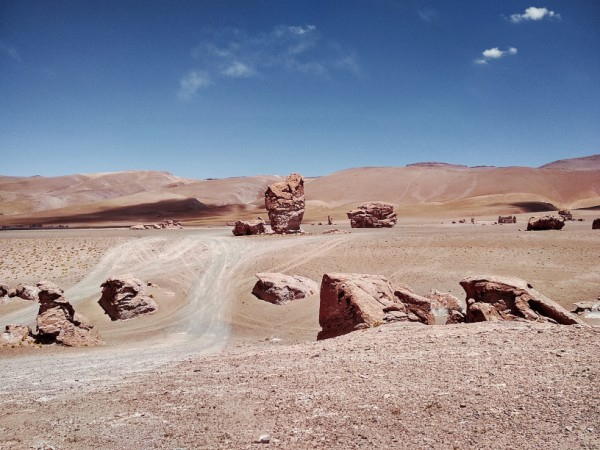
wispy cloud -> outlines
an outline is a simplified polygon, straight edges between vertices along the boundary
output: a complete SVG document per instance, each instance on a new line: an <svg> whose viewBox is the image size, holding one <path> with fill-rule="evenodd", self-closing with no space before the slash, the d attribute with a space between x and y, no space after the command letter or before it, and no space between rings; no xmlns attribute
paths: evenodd
<svg viewBox="0 0 600 450"><path fill-rule="evenodd" d="M210 78L207 72L201 71L191 71L184 75L181 80L178 93L178 97L183 100L188 100L194 97L199 89L206 87L210 84Z"/></svg>
<svg viewBox="0 0 600 450"><path fill-rule="evenodd" d="M420 9L416 11L418 15L421 20L427 23L430 23L437 19L439 13L435 10L430 8L426 8L424 9Z"/></svg>
<svg viewBox="0 0 600 450"><path fill-rule="evenodd" d="M276 72L283 73L294 73L329 78L336 72L346 72L355 75L360 75L360 65L357 55L338 44L324 38L315 25L307 25L288 26L279 25L266 32L252 33L232 28L209 32L205 40L192 50L191 54L203 71L207 79L217 82L219 78L236 79L271 76ZM182 89L188 93L182 98L192 98L200 88L209 84L203 84L194 90Z"/></svg>
<svg viewBox="0 0 600 450"><path fill-rule="evenodd" d="M14 46L1 42L0 43L0 53L2 53L14 60L18 62L22 62L22 59L18 51Z"/></svg>
<svg viewBox="0 0 600 450"><path fill-rule="evenodd" d="M534 6L527 8L523 14L518 14L518 13L510 15L509 20L513 23L518 23L526 21L539 21L545 19L554 19L561 20L561 15L544 7L539 8Z"/></svg>
<svg viewBox="0 0 600 450"><path fill-rule="evenodd" d="M484 50L481 55L483 55L473 61L477 64L482 65L488 64L489 61L499 59L511 55L516 55L518 52L517 48L513 47L509 47L508 49L504 51L499 49L497 46L493 48Z"/></svg>

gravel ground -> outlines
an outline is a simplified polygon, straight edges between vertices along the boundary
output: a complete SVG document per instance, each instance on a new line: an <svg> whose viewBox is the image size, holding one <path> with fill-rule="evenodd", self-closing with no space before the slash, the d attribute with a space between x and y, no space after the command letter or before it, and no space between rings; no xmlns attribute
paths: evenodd
<svg viewBox="0 0 600 450"><path fill-rule="evenodd" d="M49 397L28 391L15 398L3 396L0 417L0 448L8 448L126 448L284 448L433 448L452 449L475 448L600 448L600 396L597 386L600 375L600 329L506 323L444 326L387 326L355 333L325 341L286 345L276 340L239 343L213 355L191 357L181 362L161 366L152 372L127 376L112 386L90 392L77 390L77 380L64 380ZM253 443L262 435L269 435L269 444Z"/></svg>

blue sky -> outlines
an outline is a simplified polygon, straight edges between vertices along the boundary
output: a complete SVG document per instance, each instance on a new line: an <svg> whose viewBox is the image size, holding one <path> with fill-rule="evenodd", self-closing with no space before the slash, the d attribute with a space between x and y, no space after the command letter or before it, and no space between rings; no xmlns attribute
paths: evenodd
<svg viewBox="0 0 600 450"><path fill-rule="evenodd" d="M321 1L250 0L142 1L70 1L0 0L0 174L29 176L144 169L165 170L181 176L199 178L298 172L311 176L359 166L398 166L423 161L440 161L457 164L537 166L553 160L600 153L600 1L363 0Z"/></svg>

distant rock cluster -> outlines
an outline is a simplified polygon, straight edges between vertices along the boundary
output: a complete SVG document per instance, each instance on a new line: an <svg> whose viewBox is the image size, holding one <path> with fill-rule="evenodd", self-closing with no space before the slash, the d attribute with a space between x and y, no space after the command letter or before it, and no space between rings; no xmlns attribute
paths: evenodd
<svg viewBox="0 0 600 450"><path fill-rule="evenodd" d="M131 230L138 230L159 229L182 229L183 226L179 220L174 219L174 220L169 219L159 223L147 224L137 224L130 227Z"/></svg>
<svg viewBox="0 0 600 450"><path fill-rule="evenodd" d="M385 227L390 228L396 224L397 220L397 216L393 211L393 205L382 203L366 203L354 210L348 212L347 214L352 228L381 228Z"/></svg>

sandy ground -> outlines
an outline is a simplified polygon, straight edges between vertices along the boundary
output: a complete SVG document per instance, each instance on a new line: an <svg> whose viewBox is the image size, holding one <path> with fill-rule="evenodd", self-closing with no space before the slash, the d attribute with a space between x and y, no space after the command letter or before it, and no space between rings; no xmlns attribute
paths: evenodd
<svg viewBox="0 0 600 450"><path fill-rule="evenodd" d="M257 272L274 271L307 276L319 282L324 272L379 273L396 282L404 282L423 295L433 288L464 297L458 281L465 276L485 273L523 277L542 293L566 306L600 295L600 235L586 223L571 223L561 232L522 232L523 224L497 226L405 223L389 230L354 230L348 235L321 235L327 227L306 227L311 235L232 238L228 229L132 232L128 230L34 232L1 232L0 248L31 269L23 276L60 282L76 309L91 318L108 344L104 347L80 349L46 348L0 350L0 448L247 448L259 433L270 433L272 447L291 448L600 448L597 384L600 368L597 358L600 342L597 328L490 325L387 327L315 343L318 327L318 296L277 307L258 300L250 294ZM125 271L153 283L160 310L157 314L122 323L110 322L97 305L102 280ZM0 305L0 323L33 323L37 307L22 300ZM73 261L87 261L64 274L56 272L56 247L68 248ZM11 262L0 267L5 280L23 281ZM38 251L18 252L25 245Z"/></svg>

